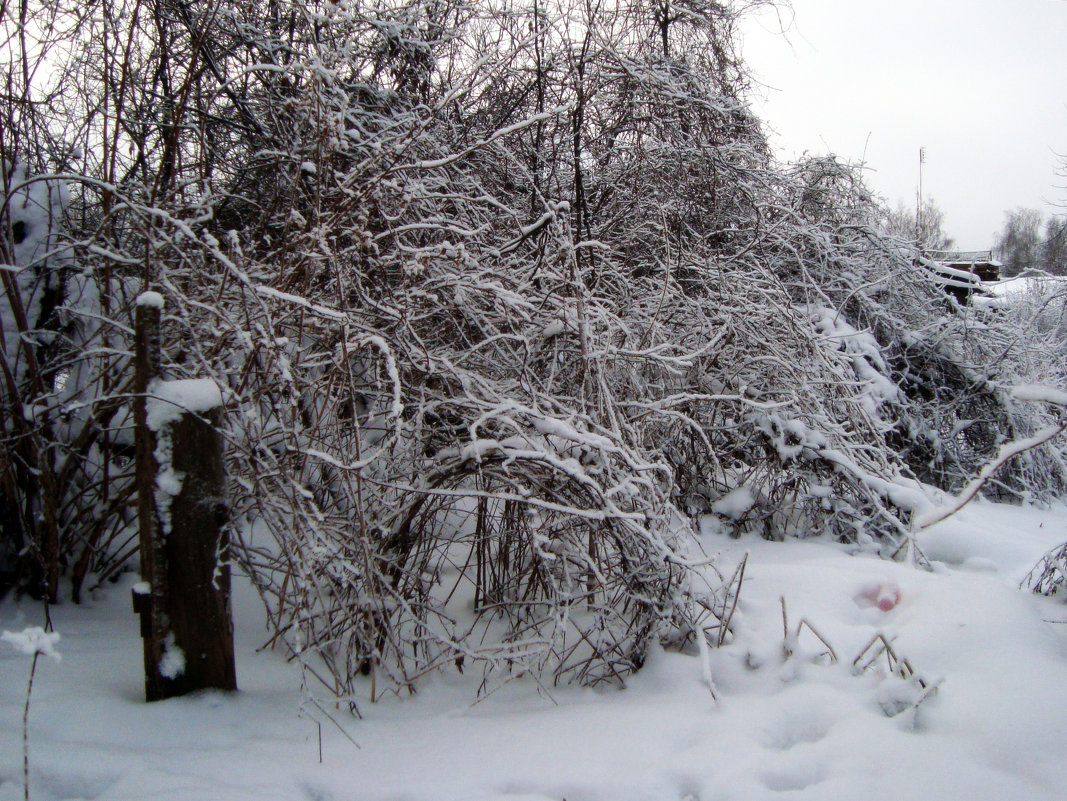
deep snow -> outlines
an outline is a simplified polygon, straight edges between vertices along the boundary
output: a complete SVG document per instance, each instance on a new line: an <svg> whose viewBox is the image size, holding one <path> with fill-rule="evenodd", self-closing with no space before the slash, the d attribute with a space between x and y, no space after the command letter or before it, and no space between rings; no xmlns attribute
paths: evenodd
<svg viewBox="0 0 1067 801"><path fill-rule="evenodd" d="M379 799L393 801L646 801L734 799L1048 799L1061 797L1067 782L1064 736L1067 709L1067 606L1018 589L1018 583L1045 551L1067 540L1067 513L1062 507L1043 511L975 503L918 537L933 571L887 561L817 539L770 544L754 537L731 540L709 532L703 543L727 572L749 552L732 643L709 654L718 701L712 700L699 657L658 651L623 692L537 687L527 679L514 682L472 705L477 677L437 676L414 696L361 702L362 721L328 707L329 719L300 688L300 670L274 653L256 651L266 637L257 602L245 586L236 599L239 693L202 695L145 705L137 617L129 610L132 576L81 606L63 605L51 610L62 661L38 660L29 724L32 799L257 799ZM31 659L7 641L0 644L0 801L22 799L22 711ZM885 659L857 676L851 662L879 632L935 693L912 710L921 685L885 673ZM17 633L43 622L39 606L9 601L0 606L0 629ZM834 649L840 662L831 663L819 638L804 626L784 658L781 597L785 598L791 634L803 617Z"/></svg>

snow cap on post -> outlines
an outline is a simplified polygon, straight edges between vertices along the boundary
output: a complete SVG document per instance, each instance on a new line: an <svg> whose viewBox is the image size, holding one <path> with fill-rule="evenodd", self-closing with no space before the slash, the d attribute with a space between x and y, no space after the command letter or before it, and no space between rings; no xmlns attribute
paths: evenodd
<svg viewBox="0 0 1067 801"><path fill-rule="evenodd" d="M159 432L167 425L174 422L186 412L201 414L222 406L223 401L221 388L211 378L201 379L157 380L153 382L150 388L151 397L147 399L147 423L150 430Z"/></svg>
<svg viewBox="0 0 1067 801"><path fill-rule="evenodd" d="M135 303L139 307L143 307L154 308L162 310L164 307L164 299L161 293L154 291L146 291L137 296Z"/></svg>

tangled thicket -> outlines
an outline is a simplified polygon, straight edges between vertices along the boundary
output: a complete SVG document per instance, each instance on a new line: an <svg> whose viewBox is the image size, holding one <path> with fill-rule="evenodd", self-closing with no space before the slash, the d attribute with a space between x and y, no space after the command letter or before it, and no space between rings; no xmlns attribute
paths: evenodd
<svg viewBox="0 0 1067 801"><path fill-rule="evenodd" d="M1062 382L1064 339L1007 312L998 315L956 305L925 273L908 247L877 232L878 211L855 171L829 158L778 167L744 102L745 79L732 36L742 4L680 0L628 0L607 8L559 0L230 3L183 0L105 0L76 6L44 0L1 12L8 80L0 132L3 178L3 406L0 412L0 571L24 589L54 597L66 573L74 595L123 569L134 547L130 360L133 298L148 287L165 295L163 369L173 377L212 377L224 390L235 558L252 575L268 606L275 638L341 696L363 672L399 688L443 664L582 682L619 679L640 666L651 641L720 626L723 587L691 536L697 515L774 537L817 532L899 548L924 483L956 488L1003 439L1041 425L1041 411L1014 408L1001 387L1025 377ZM1001 493L1061 493L1066 475L1060 454L1042 451L1000 475Z"/></svg>

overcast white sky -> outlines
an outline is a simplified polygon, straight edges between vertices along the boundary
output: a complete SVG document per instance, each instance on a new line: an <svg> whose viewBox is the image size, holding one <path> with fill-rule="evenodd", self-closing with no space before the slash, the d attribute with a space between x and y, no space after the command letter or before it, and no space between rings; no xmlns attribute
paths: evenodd
<svg viewBox="0 0 1067 801"><path fill-rule="evenodd" d="M1067 179L1055 175L1061 161L1056 154L1067 154L1067 0L792 0L792 11L754 16L743 25L744 56L763 87L757 92L756 109L769 128L781 156L833 152L844 160L866 163L868 184L894 206L899 198L914 208L918 178L918 148L925 146L924 193L945 211L947 231L962 249L990 248L1008 209L1021 206L1041 209L1046 215L1058 211L1051 203L1067 204Z"/></svg>

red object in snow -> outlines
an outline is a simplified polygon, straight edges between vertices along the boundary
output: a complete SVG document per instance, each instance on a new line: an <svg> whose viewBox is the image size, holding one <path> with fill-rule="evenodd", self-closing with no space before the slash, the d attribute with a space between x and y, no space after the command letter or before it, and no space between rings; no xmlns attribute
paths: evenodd
<svg viewBox="0 0 1067 801"><path fill-rule="evenodd" d="M901 599L901 590L895 582L889 581L883 581L878 583L866 586L855 598L856 602L862 606L876 606L881 612L888 612L897 606Z"/></svg>

